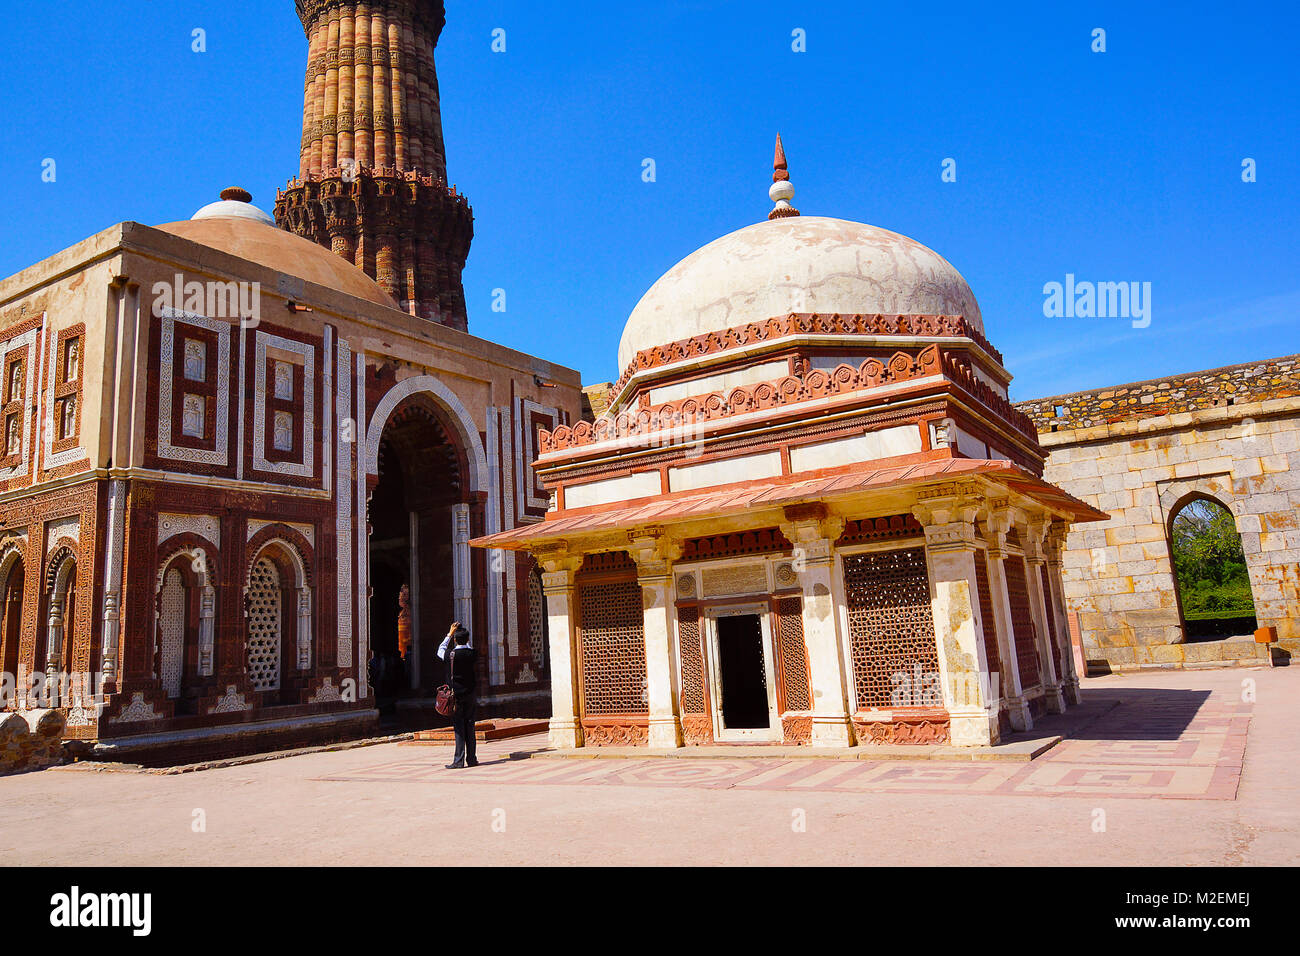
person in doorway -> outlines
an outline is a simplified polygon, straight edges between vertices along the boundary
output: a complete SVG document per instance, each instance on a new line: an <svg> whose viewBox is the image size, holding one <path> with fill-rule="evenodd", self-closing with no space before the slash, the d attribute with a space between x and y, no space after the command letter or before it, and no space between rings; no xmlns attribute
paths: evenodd
<svg viewBox="0 0 1300 956"><path fill-rule="evenodd" d="M475 730L476 692L476 654L470 643L470 632L458 622L453 622L438 652L439 658L448 661L448 683L456 697L456 711L452 718L455 737L455 749L452 763L446 765L449 770L477 766Z"/></svg>

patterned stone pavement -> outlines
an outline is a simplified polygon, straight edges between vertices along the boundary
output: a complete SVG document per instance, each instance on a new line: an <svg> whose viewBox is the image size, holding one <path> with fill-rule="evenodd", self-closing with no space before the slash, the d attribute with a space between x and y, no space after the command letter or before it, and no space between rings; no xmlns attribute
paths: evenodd
<svg viewBox="0 0 1300 956"><path fill-rule="evenodd" d="M1048 717L1034 730L1065 735L1063 742L1031 762L922 761L826 759L708 758L512 759L505 748L483 751L480 767L465 771L445 770L446 753L440 748L405 748L401 758L313 779L321 781L393 783L448 782L470 786L628 787L805 792L818 791L987 795L1150 798L1155 799L1234 800L1241 779L1252 706L1237 699L1235 689L1208 691L1168 688L1092 690L1085 708L1074 716ZM516 754L544 746L544 737L513 741Z"/></svg>

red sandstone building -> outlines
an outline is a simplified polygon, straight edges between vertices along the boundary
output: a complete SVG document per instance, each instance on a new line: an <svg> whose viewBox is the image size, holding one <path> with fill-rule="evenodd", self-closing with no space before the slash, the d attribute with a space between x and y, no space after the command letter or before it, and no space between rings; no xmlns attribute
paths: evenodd
<svg viewBox="0 0 1300 956"><path fill-rule="evenodd" d="M310 44L300 172L276 203L278 226L239 189L186 220L152 228L128 221L111 227L0 283L0 345L5 453L0 466L0 584L5 602L0 654L9 680L4 705L33 728L49 712L67 721L67 733L110 755L162 747L189 752L354 734L374 725L376 697L368 672L371 659L396 656L399 613L409 622L411 642L394 695L418 705L442 680L434 652L451 619L469 624L480 652L486 703L513 711L546 708L548 671L540 577L530 558L471 552L469 538L542 520L548 499L530 469L540 430L574 424L582 406L577 373L467 334L461 273L473 228L466 200L447 185L433 53L443 21L443 4L429 0L374 0L368 3L298 3Z"/></svg>

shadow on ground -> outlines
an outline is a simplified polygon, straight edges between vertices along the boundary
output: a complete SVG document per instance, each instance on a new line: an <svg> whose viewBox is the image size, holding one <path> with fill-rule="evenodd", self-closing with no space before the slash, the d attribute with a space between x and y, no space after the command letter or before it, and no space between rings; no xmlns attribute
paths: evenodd
<svg viewBox="0 0 1300 956"><path fill-rule="evenodd" d="M1049 714L1036 719L1031 732L1013 734L1009 741L1025 740L1058 734L1067 739L1094 740L1176 740L1194 724L1211 695L1210 691L1164 688L1086 688L1083 692L1083 703L1064 714Z"/></svg>

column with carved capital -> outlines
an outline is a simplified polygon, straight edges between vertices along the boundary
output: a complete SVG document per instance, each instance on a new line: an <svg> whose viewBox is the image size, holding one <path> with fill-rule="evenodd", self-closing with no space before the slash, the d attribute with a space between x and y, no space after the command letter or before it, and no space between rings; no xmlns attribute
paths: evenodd
<svg viewBox="0 0 1300 956"><path fill-rule="evenodd" d="M996 503L985 512L983 520L990 594L999 642L999 651L1005 666L1005 685L1002 691L1002 704L1007 710L1011 726L1020 732L1032 729L1033 719L1024 695L1020 674L1008 585L1004 562L1007 558L1006 537L1012 522L1011 512Z"/></svg>
<svg viewBox="0 0 1300 956"><path fill-rule="evenodd" d="M675 643L676 618L671 589L671 562L680 556L680 543L671 540L658 528L642 528L629 532L629 552L636 564L643 598L643 623L646 659L647 694L649 714L648 735L650 748L676 748L682 746L676 675Z"/></svg>
<svg viewBox="0 0 1300 956"><path fill-rule="evenodd" d="M550 746L557 749L569 749L582 746L583 742L578 703L578 691L575 575L582 562L581 556L573 556L561 548L550 552L539 552L536 557L542 569L542 579L548 622L552 710L548 738Z"/></svg>
<svg viewBox="0 0 1300 956"><path fill-rule="evenodd" d="M1061 678L1063 691L1068 704L1077 705L1082 702L1079 676L1068 621L1068 609L1065 599L1062 575L1063 554L1068 527L1064 521L1056 520L1051 523L1045 542L1047 576L1050 593L1046 595L1049 611L1055 615L1057 639L1061 649L1062 673Z"/></svg>
<svg viewBox="0 0 1300 956"><path fill-rule="evenodd" d="M1029 599L1038 639L1038 647L1045 691L1045 703L1049 711L1062 714L1066 708L1062 683L1057 671L1052 643L1056 630L1048 616L1051 612L1043 586L1043 571L1046 559L1043 545L1049 526L1049 517L1035 516L1028 519L1020 528L1027 571Z"/></svg>
<svg viewBox="0 0 1300 956"><path fill-rule="evenodd" d="M844 518L829 515L823 504L809 504L785 508L786 521L780 524L781 531L794 546L793 566L799 576L803 599L803 625L812 689L812 747L848 747L856 744L848 709L848 683L833 586L834 543L843 531Z"/></svg>
<svg viewBox="0 0 1300 956"><path fill-rule="evenodd" d="M981 507L980 498L967 494L925 494L912 511L924 529L931 604L944 705L949 714L951 743L958 746L988 746L999 742L999 680L991 671L983 635L984 623L980 616L974 520Z"/></svg>

